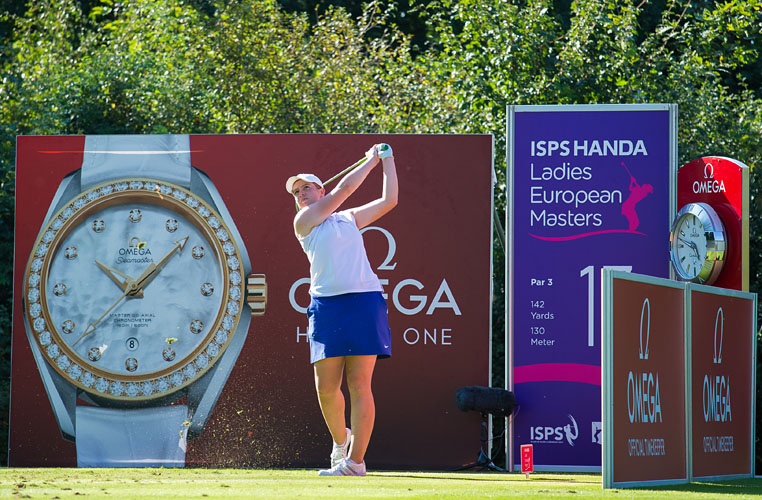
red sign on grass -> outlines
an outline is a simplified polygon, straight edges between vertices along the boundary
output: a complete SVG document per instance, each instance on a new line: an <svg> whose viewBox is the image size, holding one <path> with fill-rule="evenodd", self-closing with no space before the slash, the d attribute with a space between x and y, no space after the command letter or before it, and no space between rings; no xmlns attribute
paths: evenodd
<svg viewBox="0 0 762 500"><path fill-rule="evenodd" d="M521 453L521 472L528 475L533 472L533 447L532 443L527 445L521 445L520 449Z"/></svg>

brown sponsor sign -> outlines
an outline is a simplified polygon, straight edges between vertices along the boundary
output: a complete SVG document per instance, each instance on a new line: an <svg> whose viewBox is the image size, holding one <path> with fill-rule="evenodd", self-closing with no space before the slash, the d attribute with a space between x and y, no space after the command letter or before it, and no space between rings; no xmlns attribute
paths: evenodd
<svg viewBox="0 0 762 500"><path fill-rule="evenodd" d="M611 380L613 407L610 412L613 422L612 442L607 445L613 447L613 484L637 481L671 481L687 479L686 462L685 364L684 358L683 289L615 278L613 284L613 323L611 344L613 376Z"/></svg>
<svg viewBox="0 0 762 500"><path fill-rule="evenodd" d="M691 352L692 372L691 381L692 409L692 472L694 477L751 474L752 418L753 357L755 304L751 296L730 296L695 290L691 290Z"/></svg>

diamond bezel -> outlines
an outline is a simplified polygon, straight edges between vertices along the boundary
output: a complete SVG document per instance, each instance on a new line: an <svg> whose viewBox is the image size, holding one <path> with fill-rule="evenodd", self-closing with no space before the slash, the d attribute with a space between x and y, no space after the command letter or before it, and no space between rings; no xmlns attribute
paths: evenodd
<svg viewBox="0 0 762 500"><path fill-rule="evenodd" d="M25 276L25 311L30 325L34 325L36 342L49 364L68 380L88 392L110 399L136 401L154 399L182 389L202 376L211 369L230 343L243 311L244 294L237 299L227 293L230 288L239 286L241 282L241 253L223 218L203 200L184 188L164 181L128 178L102 184L81 193L64 205L46 222L31 252ZM52 324L47 306L48 292L53 297L52 289L48 291L47 275L54 255L64 249L59 247L71 228L85 222L82 216L100 205L124 197L136 197L149 196L179 212L187 214L204 227L222 266L227 300L222 300L216 321L210 327L203 342L192 353L163 371L144 375L121 375L102 370L82 358L64 342L58 326ZM231 316L231 309L235 311L237 305L238 313Z"/></svg>

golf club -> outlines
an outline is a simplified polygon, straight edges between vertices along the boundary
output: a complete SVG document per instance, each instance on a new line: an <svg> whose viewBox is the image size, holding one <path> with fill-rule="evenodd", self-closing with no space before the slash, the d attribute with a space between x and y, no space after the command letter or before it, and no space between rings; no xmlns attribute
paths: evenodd
<svg viewBox="0 0 762 500"><path fill-rule="evenodd" d="M323 187L336 180L339 179L358 166L364 162L368 158L364 157L346 168L323 183ZM382 143L377 146L377 151L381 159L388 157L392 155L392 148L388 144ZM297 212L299 211L299 207L297 202L295 202Z"/></svg>

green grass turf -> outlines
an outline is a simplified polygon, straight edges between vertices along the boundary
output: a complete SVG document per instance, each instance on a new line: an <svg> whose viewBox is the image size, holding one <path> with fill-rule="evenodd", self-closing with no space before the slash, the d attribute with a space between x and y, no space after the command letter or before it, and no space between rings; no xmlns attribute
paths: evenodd
<svg viewBox="0 0 762 500"><path fill-rule="evenodd" d="M178 469L84 469L66 468L24 469L0 469L0 498L65 499L141 499L248 499L252 498L287 499L377 498L382 499L480 499L485 498L508 499L595 499L602 498L625 499L759 499L762 494L762 478L640 489L602 490L600 474L534 473L527 479L520 474L481 473L397 472L371 472L365 477L322 478L317 476L315 470Z"/></svg>

